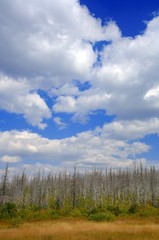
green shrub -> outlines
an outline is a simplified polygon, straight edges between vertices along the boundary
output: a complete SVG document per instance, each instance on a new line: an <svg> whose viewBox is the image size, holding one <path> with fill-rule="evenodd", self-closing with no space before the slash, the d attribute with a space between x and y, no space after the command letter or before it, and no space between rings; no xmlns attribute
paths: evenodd
<svg viewBox="0 0 159 240"><path fill-rule="evenodd" d="M33 209L29 207L24 207L26 208L22 208L18 210L18 215L21 219L26 220L31 220L35 219L37 220L41 220L49 218L49 211L45 209L40 209L42 210L34 209L33 211Z"/></svg>
<svg viewBox="0 0 159 240"><path fill-rule="evenodd" d="M82 214L80 210L80 209L75 208L75 210L74 208L71 212L71 216L74 217L78 217L82 216Z"/></svg>
<svg viewBox="0 0 159 240"><path fill-rule="evenodd" d="M135 203L131 205L128 211L129 214L136 214L138 210L138 205Z"/></svg>
<svg viewBox="0 0 159 240"><path fill-rule="evenodd" d="M108 211L112 213L116 216L118 216L122 213L123 213L122 209L118 206L115 206L109 205L107 208Z"/></svg>
<svg viewBox="0 0 159 240"><path fill-rule="evenodd" d="M31 218L33 210L32 212L31 208L26 206L27 207L24 207L20 208L18 212L18 216L22 218L23 220L27 220Z"/></svg>
<svg viewBox="0 0 159 240"><path fill-rule="evenodd" d="M88 219L94 221L99 221L97 222L104 221L113 221L115 217L112 213L107 211L108 212L102 212L91 214L88 216Z"/></svg>
<svg viewBox="0 0 159 240"><path fill-rule="evenodd" d="M59 219L61 217L60 212L59 212L55 210L50 210L48 214L49 214L49 218L50 217L53 219Z"/></svg>
<svg viewBox="0 0 159 240"><path fill-rule="evenodd" d="M3 219L7 219L16 217L17 213L17 208L15 204L13 203L7 202L9 203L2 204L0 207L0 218Z"/></svg>
<svg viewBox="0 0 159 240"><path fill-rule="evenodd" d="M138 212L137 210L137 215L143 217L147 217L159 215L159 209L157 208L155 208L151 206L141 207L143 206L139 207Z"/></svg>
<svg viewBox="0 0 159 240"><path fill-rule="evenodd" d="M31 206L31 210L34 211L40 211L41 209L41 207L36 205L32 205L34 206Z"/></svg>

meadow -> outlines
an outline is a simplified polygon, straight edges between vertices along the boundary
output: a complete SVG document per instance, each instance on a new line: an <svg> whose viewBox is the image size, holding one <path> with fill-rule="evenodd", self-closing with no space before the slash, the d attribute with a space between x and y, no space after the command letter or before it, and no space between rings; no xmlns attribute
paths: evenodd
<svg viewBox="0 0 159 240"><path fill-rule="evenodd" d="M159 220L155 219L125 219L118 220L114 222L99 222L101 223L86 221L88 220L68 219L61 220L44 221L36 222L29 222L22 224L18 226L12 226L7 223L0 223L0 239L3 240L135 240L148 240L159 239Z"/></svg>
<svg viewBox="0 0 159 240"><path fill-rule="evenodd" d="M150 240L159 239L159 170L153 167L147 168L141 165L132 169L112 170L112 169L101 171L94 170L90 172L81 173L75 169L73 173L62 172L57 174L50 173L49 175L45 175L39 172L32 177L29 176L23 171L21 175L16 175L10 178L7 166L0 181L0 240L74 240L130 240L135 239Z"/></svg>

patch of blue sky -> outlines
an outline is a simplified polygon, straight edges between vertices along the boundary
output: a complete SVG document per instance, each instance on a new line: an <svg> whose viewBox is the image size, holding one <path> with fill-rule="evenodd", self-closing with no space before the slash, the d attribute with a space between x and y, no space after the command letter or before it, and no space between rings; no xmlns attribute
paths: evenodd
<svg viewBox="0 0 159 240"><path fill-rule="evenodd" d="M92 45L94 52L98 53L97 54L97 59L93 66L94 67L102 66L101 65L101 52L102 52L104 47L107 45L111 44L111 41L106 41L102 40L104 41L98 41L96 42Z"/></svg>
<svg viewBox="0 0 159 240"><path fill-rule="evenodd" d="M74 84L77 88L78 86L79 91L82 92L91 88L91 85L89 81L82 82L79 80L74 80Z"/></svg>
<svg viewBox="0 0 159 240"><path fill-rule="evenodd" d="M121 29L123 36L128 36L133 37L139 34L145 29L145 25L144 20L148 20L152 19L154 11L159 10L159 4L158 0L152 0L147 2L143 1L133 0L102 0L96 1L84 0L80 0L80 3L87 6L91 13L96 17L101 19L103 25L108 21L111 19L116 22L120 29Z"/></svg>
<svg viewBox="0 0 159 240"><path fill-rule="evenodd" d="M7 131L16 130L20 131L24 130L33 129L35 128L33 127L29 124L28 124L22 114L10 113L4 110L0 110L0 131Z"/></svg>
<svg viewBox="0 0 159 240"><path fill-rule="evenodd" d="M104 41L98 41L93 44L93 50L96 51L100 51L98 52L102 51L105 46L111 44L111 41L106 41L102 40Z"/></svg>
<svg viewBox="0 0 159 240"><path fill-rule="evenodd" d="M94 111L89 117L88 115L88 121L83 124L80 123L82 122L74 121L73 120L73 114L69 114L63 113L54 114L53 117L58 117L67 125L66 128L59 130L59 128L53 121L53 119L52 119L45 121L48 125L46 129L42 130L38 130L40 134L50 139L58 139L71 137L81 132L92 130L94 130L98 125L98 127L102 127L105 123L109 123L113 121L114 117L115 116L107 116L105 112L106 111L100 110L96 110L98 111Z"/></svg>
<svg viewBox="0 0 159 240"><path fill-rule="evenodd" d="M151 149L147 152L140 155L140 157L142 157L149 160L147 161L154 164L158 164L159 158L159 138L158 134L148 134L150 135L146 135L142 140L142 142L143 142L151 147Z"/></svg>
<svg viewBox="0 0 159 240"><path fill-rule="evenodd" d="M38 96L39 94L41 98L46 102L47 106L51 109L53 104L56 99L56 97L50 97L48 93L47 92L40 89L37 91Z"/></svg>
<svg viewBox="0 0 159 240"><path fill-rule="evenodd" d="M23 131L28 130L32 132L36 132L41 136L51 139L58 139L70 137L84 131L93 130L98 126L98 127L102 127L106 122L109 123L114 120L114 116L107 116L105 112L106 111L100 110L95 111L88 116L88 121L83 124L80 122L73 121L73 114L69 114L63 113L53 114L52 118L48 119L44 119L43 122L47 124L46 128L42 130L35 126L35 127L31 125L27 122L22 114L10 113L4 110L1 110L0 113L1 118L0 121L0 131L9 131L14 130ZM66 124L66 128L59 130L59 128L55 123L53 120L54 117L58 117Z"/></svg>

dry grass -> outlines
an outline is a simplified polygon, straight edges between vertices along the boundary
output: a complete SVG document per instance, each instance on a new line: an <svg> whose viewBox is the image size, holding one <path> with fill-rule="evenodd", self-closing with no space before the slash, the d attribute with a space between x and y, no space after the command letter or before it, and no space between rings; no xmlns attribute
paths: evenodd
<svg viewBox="0 0 159 240"><path fill-rule="evenodd" d="M61 220L57 221L50 221L40 222L26 223L17 228L9 228L5 225L1 225L0 230L0 239L3 240L47 240L133 240L131 239L140 240L138 239L146 240L150 240L159 239L159 224L157 223L140 220L137 221L133 220L124 220L118 221L111 223L99 223L91 222L83 220Z"/></svg>

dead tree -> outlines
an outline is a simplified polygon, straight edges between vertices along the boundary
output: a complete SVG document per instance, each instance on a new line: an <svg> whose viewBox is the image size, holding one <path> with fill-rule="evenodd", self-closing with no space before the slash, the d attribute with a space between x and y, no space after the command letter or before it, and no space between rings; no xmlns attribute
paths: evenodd
<svg viewBox="0 0 159 240"><path fill-rule="evenodd" d="M2 180L0 190L0 203L2 204L6 202L7 200L7 198L9 194L9 187L8 172L9 164L7 163L3 176L2 175Z"/></svg>

